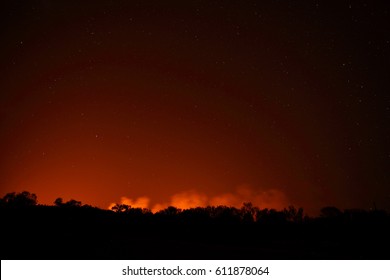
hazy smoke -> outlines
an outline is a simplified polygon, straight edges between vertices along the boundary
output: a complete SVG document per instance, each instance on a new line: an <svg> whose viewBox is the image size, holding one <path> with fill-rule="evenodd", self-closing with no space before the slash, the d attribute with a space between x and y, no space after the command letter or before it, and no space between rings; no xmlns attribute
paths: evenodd
<svg viewBox="0 0 390 280"><path fill-rule="evenodd" d="M198 192L194 191L190 191L188 192L183 192L176 194L172 196L170 202L161 204L157 204L155 205L151 208L152 212L156 212L163 209L167 208L169 206L173 206L178 208L185 209L199 207L204 207L208 205L209 205L209 201L208 197L204 194L199 194Z"/></svg>
<svg viewBox="0 0 390 280"><path fill-rule="evenodd" d="M272 208L280 210L288 206L288 201L286 195L281 191L276 189L260 190L256 190L248 186L240 186L233 192L225 193L210 197L203 193L200 193L194 190L190 191L186 191L175 194L171 197L169 202L150 205L150 199L147 197L140 197L134 200L126 197L121 198L121 204L131 205L134 208L140 207L141 208L150 208L153 212L157 212L170 206L172 206L183 209L199 207L226 205L225 206L241 207L244 202L252 202L253 205L262 208ZM116 204L112 203L109 207L109 209Z"/></svg>
<svg viewBox="0 0 390 280"><path fill-rule="evenodd" d="M128 205L134 208L149 208L150 200L148 197L144 196L142 197L140 197L134 200L130 198L125 197L121 197L120 203L118 204L123 204ZM115 203L111 203L109 207L109 209L110 209L117 204Z"/></svg>

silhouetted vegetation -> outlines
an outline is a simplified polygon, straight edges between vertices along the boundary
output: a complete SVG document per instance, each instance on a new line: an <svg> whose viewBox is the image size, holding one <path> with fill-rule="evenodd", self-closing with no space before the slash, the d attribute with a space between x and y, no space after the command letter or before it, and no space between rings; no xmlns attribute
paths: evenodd
<svg viewBox="0 0 390 280"><path fill-rule="evenodd" d="M323 207L319 217L307 217L302 209L291 206L281 211L273 209L260 209L247 202L240 209L224 206L213 206L181 209L171 206L154 214L148 209L134 208L128 205L118 204L108 211L87 205L73 199L65 202L59 197L54 202L54 206L39 205L35 194L23 192L6 194L0 201L1 222L4 239L1 251L1 259L187 259L390 259L390 217L387 212L378 210L367 211L358 209L341 210L335 207Z"/></svg>
<svg viewBox="0 0 390 280"><path fill-rule="evenodd" d="M55 205L59 207L81 207L82 204L81 201L77 201L73 199L69 200L69 201L64 203L62 198L58 198L54 201L54 205Z"/></svg>
<svg viewBox="0 0 390 280"><path fill-rule="evenodd" d="M16 192L6 194L1 200L1 205L5 207L12 208L21 208L33 206L37 205L37 196L26 191L19 193L14 193Z"/></svg>

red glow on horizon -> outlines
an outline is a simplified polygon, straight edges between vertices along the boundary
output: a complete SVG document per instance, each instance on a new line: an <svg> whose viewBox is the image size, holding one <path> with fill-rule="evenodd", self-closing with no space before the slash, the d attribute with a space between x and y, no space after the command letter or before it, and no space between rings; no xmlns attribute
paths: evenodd
<svg viewBox="0 0 390 280"><path fill-rule="evenodd" d="M0 195L25 190L37 194L40 203L51 205L56 198L73 199L105 209L110 203L123 201L134 206L146 206L155 210L171 205L181 208L223 204L240 207L243 202L252 202L255 206L281 209L289 204L313 212L328 204L343 208L369 208L374 200L378 207L389 207L388 145L389 113L386 67L388 44L385 13L369 13L369 8L348 9L347 5L331 4L319 7L301 2L293 5L259 3L255 6L246 1L221 5L217 2L177 1L172 6L155 1L147 2L120 1L72 4L67 1L54 1L49 6L45 1L7 2L2 10L4 23L0 63L4 73L0 77ZM346 23L347 18L363 20ZM243 183L251 187L240 188Z"/></svg>
<svg viewBox="0 0 390 280"><path fill-rule="evenodd" d="M133 208L146 208L151 209L152 212L155 213L168 207L173 206L179 209L187 209L199 207L216 206L224 206L240 208L244 203L249 202L254 206L264 209L266 208L271 209L281 210L289 205L287 198L283 192L273 189L265 191L259 191L247 186L243 186L238 188L237 188L235 192L225 193L210 197L205 194L193 190L191 191L177 193L171 196L169 202L166 202L151 204L149 197L140 197L136 199L132 199L125 197L121 197L119 204L124 204L132 207ZM109 209L116 205L116 203L111 203L108 208Z"/></svg>

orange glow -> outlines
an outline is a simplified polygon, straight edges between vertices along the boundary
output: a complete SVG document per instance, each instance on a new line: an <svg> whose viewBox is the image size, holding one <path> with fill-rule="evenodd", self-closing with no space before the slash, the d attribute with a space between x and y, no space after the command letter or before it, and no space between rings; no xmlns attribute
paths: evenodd
<svg viewBox="0 0 390 280"><path fill-rule="evenodd" d="M200 193L194 190L186 192L180 192L171 196L169 202L157 203L153 205L149 204L150 200L148 197L141 197L134 200L126 197L122 197L119 204L125 204L133 207L134 208L150 208L154 213L164 209L169 206L173 206L180 209L186 209L198 207L215 206L219 206L221 205L239 208L246 202L252 202L253 205L263 209L265 208L281 210L289 205L287 198L283 192L274 189L266 191L262 191L256 190L247 186L241 186L232 193L226 193L215 196L209 197L205 193ZM111 203L108 209L110 209L117 203Z"/></svg>
<svg viewBox="0 0 390 280"><path fill-rule="evenodd" d="M181 208L224 204L240 207L242 202L251 201L255 206L279 209L291 204L308 212L317 211L324 205L334 205L341 208L371 208L373 200L380 207L389 206L388 145L389 104L385 63L388 46L382 20L377 21L378 32L360 32L359 25L371 21L363 20L346 26L342 12L337 24L323 24L330 18L326 11L322 16L302 12L315 7L288 6L292 11L260 5L255 6L245 1L220 6L216 1L207 1L206 5L177 0L174 5L164 5L157 1L136 4L131 1L110 1L109 5L101 3L73 5L65 1L51 5L40 5L38 0L19 10L13 0L9 8L5 8L0 61L3 74L0 78L0 197L9 192L29 191L37 194L40 203L51 205L56 198L75 199L104 209L114 201L157 210L169 205Z"/></svg>
<svg viewBox="0 0 390 280"><path fill-rule="evenodd" d="M126 197L121 197L119 204L122 204L130 206L133 208L148 208L150 199L147 197L140 197L134 200L131 199ZM112 209L116 204L117 203L111 203L108 209Z"/></svg>

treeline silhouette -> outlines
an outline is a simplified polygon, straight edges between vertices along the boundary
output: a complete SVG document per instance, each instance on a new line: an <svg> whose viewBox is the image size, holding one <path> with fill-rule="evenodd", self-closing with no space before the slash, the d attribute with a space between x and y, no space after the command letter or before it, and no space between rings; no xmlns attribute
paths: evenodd
<svg viewBox="0 0 390 280"><path fill-rule="evenodd" d="M321 209L321 215L317 217L308 217L301 208L297 209L292 206L280 211L255 207L249 202L239 208L223 206L213 206L181 209L171 206L154 214L148 209L134 208L128 205L116 204L110 211L84 204L74 199L64 202L61 198L57 198L52 206L38 204L36 195L28 192L6 194L0 201L2 240L1 259L390 259L390 215L385 211L376 209L368 211L356 209L342 211L335 207L328 206Z"/></svg>

